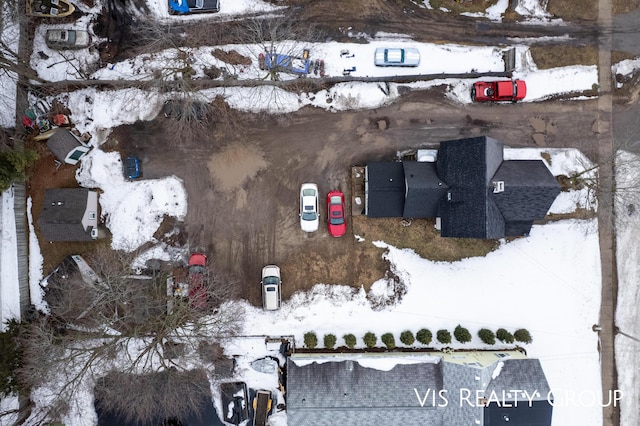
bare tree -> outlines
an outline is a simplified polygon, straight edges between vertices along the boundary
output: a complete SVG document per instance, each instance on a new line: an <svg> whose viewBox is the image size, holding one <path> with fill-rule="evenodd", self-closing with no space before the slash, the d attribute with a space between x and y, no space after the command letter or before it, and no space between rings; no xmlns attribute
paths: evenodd
<svg viewBox="0 0 640 426"><path fill-rule="evenodd" d="M172 287L166 284L171 274L157 271L145 280L133 276L129 266L133 258L133 254L102 249L86 259L96 274L78 271L68 263L64 264L48 277L47 299L51 313L25 325L20 338L25 361L19 373L20 382L29 389L59 383L49 410L40 414L44 419L68 409L71 402L77 400L77 392L99 377L111 377L108 382L126 383L130 381L161 380L161 392L147 403L154 406L142 408L109 400L109 392L104 393L101 400L104 407L117 407L133 418L140 418L154 412L161 412L164 402L177 401L181 391L184 400L200 401L201 387L189 387L187 383L191 376L183 373L199 365L211 368L210 362L202 359L197 350L202 342L235 335L240 331L242 312L230 299L234 297L235 284L209 268L202 276L202 290L206 296L206 306L195 304L187 297L176 297ZM179 356L175 354L176 346L181 348ZM193 404L186 403L188 408L193 408Z"/></svg>
<svg viewBox="0 0 640 426"><path fill-rule="evenodd" d="M318 42L322 37L322 32L316 27L307 23L299 23L291 13L271 18L258 18L247 20L244 26L239 27L236 37L238 43L254 44L258 48L252 53L257 61L260 54L275 56L282 55L294 58L301 58L306 49L311 54L309 43ZM282 79L282 73L288 70L277 66L272 66L265 69L266 73L264 77L276 81Z"/></svg>
<svg viewBox="0 0 640 426"><path fill-rule="evenodd" d="M192 414L199 414L211 403L210 390L210 383L204 370L179 371L175 370L166 370L161 372L150 374L135 375L118 373L111 373L99 379L96 383L95 395L97 407L102 411L114 413L118 415L128 423L139 424L159 423L172 418L183 419Z"/></svg>

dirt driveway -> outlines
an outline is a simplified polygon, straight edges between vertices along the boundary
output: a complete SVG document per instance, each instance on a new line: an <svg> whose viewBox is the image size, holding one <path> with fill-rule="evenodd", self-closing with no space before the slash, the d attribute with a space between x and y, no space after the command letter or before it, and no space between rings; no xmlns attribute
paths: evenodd
<svg viewBox="0 0 640 426"><path fill-rule="evenodd" d="M143 159L145 178L175 175L183 179L190 200L183 231L192 249L208 251L216 266L239 282L241 295L259 305L259 273L264 264L275 263L282 267L284 297L318 283L368 286L385 275L388 266L381 258L382 250L374 247L370 241L357 242L353 230L354 220L349 219L348 234L338 240L330 237L323 225L317 233L307 234L300 231L298 213L298 191L302 182L317 182L322 196L332 189L341 189L350 197L350 167L374 160L392 160L398 150L433 145L442 140L488 134L512 146L578 147L588 153L593 152L593 123L595 119L595 104L591 101L462 107L445 100L438 91L409 93L399 102L384 108L354 112L334 113L309 108L287 116L237 116L240 124L231 137L213 128L202 137L182 139L171 131L172 121L166 118L116 129L111 137L118 142L119 149L138 153ZM363 229L367 218L356 218L356 225ZM390 220L388 227L401 227L400 220ZM321 197L321 212L327 207Z"/></svg>

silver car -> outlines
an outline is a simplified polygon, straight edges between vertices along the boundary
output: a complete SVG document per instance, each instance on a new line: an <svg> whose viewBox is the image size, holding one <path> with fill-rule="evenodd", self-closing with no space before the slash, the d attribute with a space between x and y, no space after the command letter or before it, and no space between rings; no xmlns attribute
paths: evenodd
<svg viewBox="0 0 640 426"><path fill-rule="evenodd" d="M88 47L90 42L90 36L88 32L83 30L63 29L50 29L46 31L45 40L48 48L61 50L66 49L79 49Z"/></svg>
<svg viewBox="0 0 640 426"><path fill-rule="evenodd" d="M377 48L375 51L375 57L374 62L376 66L386 67L390 66L409 67L415 67L419 65L420 61L420 54L417 48Z"/></svg>

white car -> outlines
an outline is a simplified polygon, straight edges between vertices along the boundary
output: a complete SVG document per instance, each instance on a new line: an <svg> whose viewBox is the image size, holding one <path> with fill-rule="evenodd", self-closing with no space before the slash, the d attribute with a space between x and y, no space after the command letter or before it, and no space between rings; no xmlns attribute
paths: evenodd
<svg viewBox="0 0 640 426"><path fill-rule="evenodd" d="M387 67L391 66L406 67L415 67L419 65L420 61L420 54L418 49L414 48L377 48L375 51L374 62L376 66Z"/></svg>
<svg viewBox="0 0 640 426"><path fill-rule="evenodd" d="M280 308L281 302L281 287L280 268L275 265L268 265L262 268L262 277L261 284L262 290L263 310L276 310Z"/></svg>
<svg viewBox="0 0 640 426"><path fill-rule="evenodd" d="M305 183L301 185L300 196L300 223L301 229L305 232L314 232L318 230L319 224L318 193L318 188L316 184L312 183Z"/></svg>

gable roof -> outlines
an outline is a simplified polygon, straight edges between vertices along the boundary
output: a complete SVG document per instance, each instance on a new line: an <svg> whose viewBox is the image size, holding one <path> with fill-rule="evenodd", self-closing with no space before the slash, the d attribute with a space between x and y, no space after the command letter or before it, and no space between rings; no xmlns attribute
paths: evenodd
<svg viewBox="0 0 640 426"><path fill-rule="evenodd" d="M409 364L398 363L389 370L368 367L361 364L364 359L349 359L340 361L316 362L299 365L290 357L287 361L287 417L289 423L299 426L341 426L370 424L383 425L422 425L444 426L441 412L434 409L430 398L426 398L424 407L422 407L414 389L419 389L424 392L428 389L437 390L442 389L442 376L441 363L427 360ZM383 363L388 365L389 361L382 359L377 359Z"/></svg>
<svg viewBox="0 0 640 426"><path fill-rule="evenodd" d="M559 184L542 160L503 160L503 144L492 138L485 136L441 142L436 163L420 162L402 162L402 171L397 163L386 163L393 166L384 166L380 163L367 164L367 215L371 217L401 217L424 218L440 217L442 237L479 238L494 239L506 236L520 236L528 234L534 221L543 219L560 191ZM389 188L388 178L393 182L393 189ZM400 187L398 181L404 181L404 187ZM405 199L399 198L404 191Z"/></svg>
<svg viewBox="0 0 640 426"><path fill-rule="evenodd" d="M440 201L441 235L445 237L496 238L504 236L504 221L497 206L488 197L488 184L503 160L503 145L495 139L488 137L475 137L466 139L442 142L438 154L438 174L454 189Z"/></svg>
<svg viewBox="0 0 640 426"><path fill-rule="evenodd" d="M321 356L304 359L295 355L287 359L287 415L289 424L322 426L375 424L380 425L421 425L438 426L482 424L486 426L550 426L553 407L547 399L549 387L539 361L534 359L517 359L503 353L483 352L484 361L475 362L471 353L461 354L462 361L455 356L429 357L423 361L416 357L416 362L407 363L400 359L411 360L412 356L403 356L399 354L347 355L325 358ZM518 395L518 401L527 401L523 404L499 407L494 401L485 407L475 396L488 396L493 392L503 401L515 401L516 395L509 399L508 393L514 389L526 390L531 396L536 389L539 394L530 406L524 394ZM494 356L496 361L485 363ZM507 396L502 399L503 391Z"/></svg>
<svg viewBox="0 0 640 426"><path fill-rule="evenodd" d="M69 164L75 164L90 149L86 145L82 144L72 133L65 129L58 129L47 141L47 146L49 149L59 161L68 163Z"/></svg>
<svg viewBox="0 0 640 426"><path fill-rule="evenodd" d="M82 188L66 188L62 189L49 189L45 190L43 206L38 222L39 230L46 241L89 241L93 240L91 233L92 229L97 227L98 208L97 203L97 192Z"/></svg>
<svg viewBox="0 0 640 426"><path fill-rule="evenodd" d="M404 171L403 164L399 162L376 162L367 164L365 181L367 182L367 197L366 212L369 217L402 217L405 199L405 192Z"/></svg>
<svg viewBox="0 0 640 426"><path fill-rule="evenodd" d="M432 162L412 162L402 162L406 187L406 198L404 204L403 217L408 218L413 218L436 217L438 212L439 200L446 194L449 187L437 174L436 163Z"/></svg>
<svg viewBox="0 0 640 426"><path fill-rule="evenodd" d="M553 407L551 404L553 400L552 394L539 360L535 359L515 359L504 361L497 377L493 378L486 389L485 395L497 395L500 401L509 404L499 404L493 401L484 410L484 426L509 426L515 424L525 426L547 426L551 424ZM520 393L516 396L513 390L527 391L527 395Z"/></svg>

